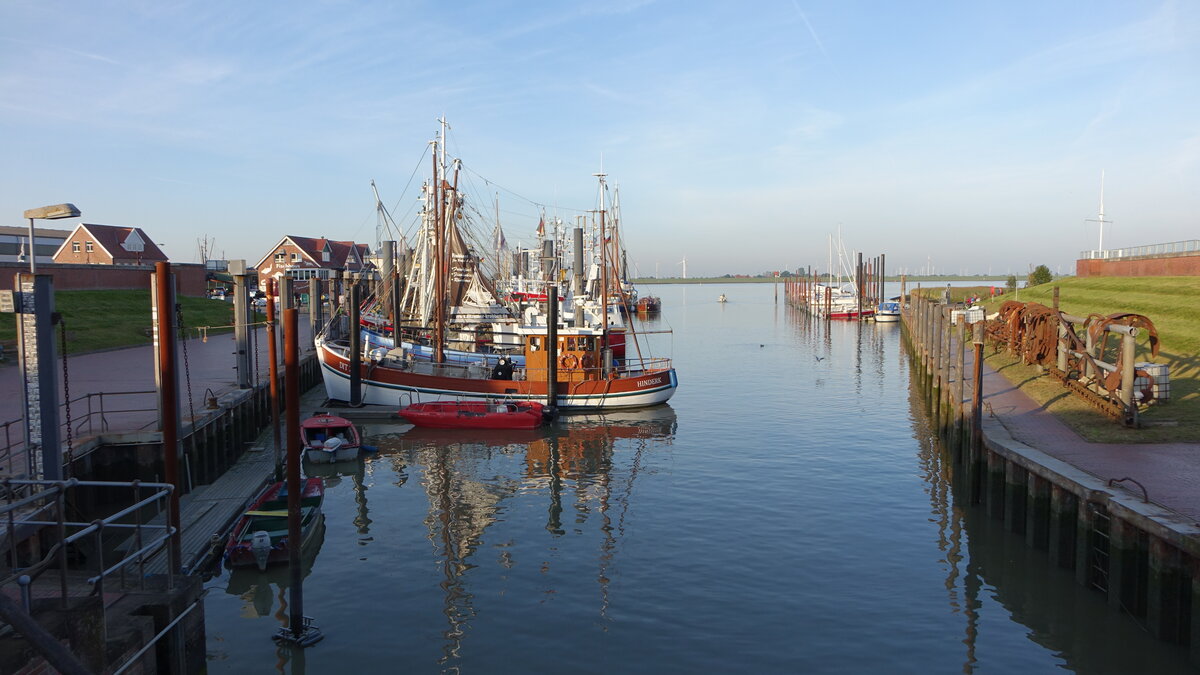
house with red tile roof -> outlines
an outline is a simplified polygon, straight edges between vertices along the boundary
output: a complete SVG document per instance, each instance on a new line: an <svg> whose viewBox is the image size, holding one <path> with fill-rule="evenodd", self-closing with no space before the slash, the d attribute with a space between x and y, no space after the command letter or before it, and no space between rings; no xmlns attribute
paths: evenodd
<svg viewBox="0 0 1200 675"><path fill-rule="evenodd" d="M141 228L81 223L66 238L53 256L53 262L68 264L128 265L152 265L157 262L169 261L167 257Z"/></svg>
<svg viewBox="0 0 1200 675"><path fill-rule="evenodd" d="M260 283L269 278L280 279L286 276L301 282L313 278L328 279L343 272L368 272L376 269L369 260L370 250L368 246L350 241L339 241L326 238L315 238L287 235L277 244L255 265Z"/></svg>

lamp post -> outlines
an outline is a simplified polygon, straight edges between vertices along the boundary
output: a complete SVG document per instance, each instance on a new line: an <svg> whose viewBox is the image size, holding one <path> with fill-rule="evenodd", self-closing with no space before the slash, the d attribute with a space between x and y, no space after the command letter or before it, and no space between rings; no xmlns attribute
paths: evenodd
<svg viewBox="0 0 1200 675"><path fill-rule="evenodd" d="M51 220L78 217L82 214L73 204L65 203L26 210L23 216L29 220L30 272L36 274L36 253L34 223L35 219Z"/></svg>

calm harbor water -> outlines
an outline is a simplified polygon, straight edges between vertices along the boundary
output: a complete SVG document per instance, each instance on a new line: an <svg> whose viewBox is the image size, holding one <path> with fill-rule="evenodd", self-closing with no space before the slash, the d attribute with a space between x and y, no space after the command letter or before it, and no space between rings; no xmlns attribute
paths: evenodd
<svg viewBox="0 0 1200 675"><path fill-rule="evenodd" d="M976 508L961 506L933 440L919 396L912 396L898 325L819 323L776 302L771 284L644 286L642 292L662 296L664 312L645 329L673 328L674 336L654 335L655 355L673 355L682 387L667 407L604 416L566 417L546 431L457 433L412 430L406 425L371 425L363 429L380 452L359 462L310 469L328 478L325 531L318 550L306 559L304 607L327 638L304 652L279 651L270 638L287 619L287 568L265 573L224 571L210 580L205 604L210 672L358 673L363 672L1059 672L1190 672L1183 650L1163 645L1056 569Z"/></svg>

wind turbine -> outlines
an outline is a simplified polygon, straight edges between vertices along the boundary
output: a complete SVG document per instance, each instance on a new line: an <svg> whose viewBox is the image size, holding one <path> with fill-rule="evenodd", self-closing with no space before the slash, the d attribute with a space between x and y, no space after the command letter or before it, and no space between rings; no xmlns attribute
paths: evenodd
<svg viewBox="0 0 1200 675"><path fill-rule="evenodd" d="M682 260L677 264L682 265L682 278L687 280L687 260L685 255Z"/></svg>

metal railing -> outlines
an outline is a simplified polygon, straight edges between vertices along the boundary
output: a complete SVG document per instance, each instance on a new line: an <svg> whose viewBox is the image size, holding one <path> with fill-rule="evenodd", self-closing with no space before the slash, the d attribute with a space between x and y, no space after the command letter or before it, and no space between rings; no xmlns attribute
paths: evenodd
<svg viewBox="0 0 1200 675"><path fill-rule="evenodd" d="M1127 248L1081 251L1080 259L1094 259L1105 260L1175 254L1200 252L1200 240L1185 240L1173 242Z"/></svg>
<svg viewBox="0 0 1200 675"><path fill-rule="evenodd" d="M69 609L71 597L96 596L100 598L102 640L107 641L109 603L105 594L106 582L115 578L118 590L128 588L127 569L136 568L136 588L146 591L145 563L165 547L170 560L174 558L175 530L170 526L172 485L164 483L65 480L51 481L4 479L0 483L5 502L0 508L0 526L5 527L0 544L9 565L0 579L0 589L15 582L20 588L21 610L32 617L33 586L45 576L57 581L59 606L63 610ZM68 491L78 488L132 490L128 505L108 516L88 522L72 521L66 518ZM76 571L76 585L71 585L70 548L88 547L87 562ZM23 558L19 544L37 534L39 542L55 542L43 551L29 550ZM151 512L166 513L161 525L144 522ZM169 591L175 587L174 570L167 565L166 587ZM78 572L95 571L86 578L87 588L78 588ZM107 562L104 555L110 551L117 553L116 561Z"/></svg>
<svg viewBox="0 0 1200 675"><path fill-rule="evenodd" d="M3 479L0 483L5 502L0 507L0 521L6 529L0 543L8 558L7 572L0 580L0 588L15 581L27 588L48 572L57 570L62 606L66 609L68 596L68 552L72 545L90 545L95 559L95 573L86 580L103 597L105 580L119 574L121 588L126 585L126 568L137 565L139 587L145 589L144 564L165 545L170 550L174 529L170 527L170 495L174 487L166 483L67 480L58 481ZM66 493L74 488L127 489L132 491L129 505L104 518L83 522L66 520ZM18 546L23 535L53 527L56 541L41 558L22 566ZM130 547L116 562L109 564L104 560L106 550L117 550L105 537L106 533L126 539L132 537ZM162 524L155 525L144 521L145 512L150 509L167 514ZM174 587L174 575L168 566L167 578L168 588ZM22 490L30 493L20 497Z"/></svg>
<svg viewBox="0 0 1200 675"><path fill-rule="evenodd" d="M65 442L69 431L71 439L112 431L142 431L157 424L157 391L150 391L88 393L70 400L72 416L69 421L65 414L67 403L60 404L60 438ZM18 418L0 424L0 474L13 478L37 478L38 465L30 455L24 439L24 419ZM154 413L148 421L142 413ZM141 402L133 397L144 397ZM151 407L141 407L146 405L146 399Z"/></svg>

